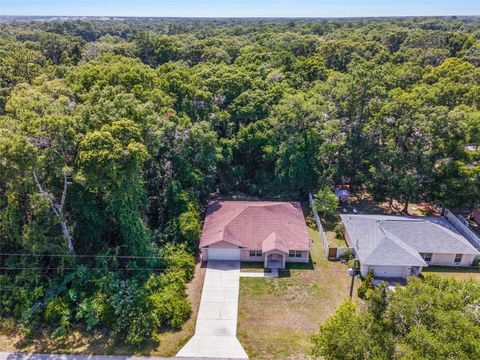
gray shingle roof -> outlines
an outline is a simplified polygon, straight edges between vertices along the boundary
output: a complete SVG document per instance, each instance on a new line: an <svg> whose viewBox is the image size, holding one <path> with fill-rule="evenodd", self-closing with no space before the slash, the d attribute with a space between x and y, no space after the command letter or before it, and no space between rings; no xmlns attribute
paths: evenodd
<svg viewBox="0 0 480 360"><path fill-rule="evenodd" d="M428 266L419 254L421 252L460 254L479 254L479 252L444 219L437 217L409 217L374 215L340 215L351 240L350 246L354 248L360 261L369 265Z"/></svg>

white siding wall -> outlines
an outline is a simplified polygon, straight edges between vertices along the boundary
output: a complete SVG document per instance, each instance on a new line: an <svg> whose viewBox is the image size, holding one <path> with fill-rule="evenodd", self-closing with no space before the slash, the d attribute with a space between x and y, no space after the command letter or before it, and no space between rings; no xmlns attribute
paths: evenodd
<svg viewBox="0 0 480 360"><path fill-rule="evenodd" d="M263 253L261 257L250 257L250 250L242 250L241 253L241 261L250 262L263 262L264 260L264 256Z"/></svg>
<svg viewBox="0 0 480 360"><path fill-rule="evenodd" d="M455 255L457 254L433 254L431 262L429 262L429 265L434 265L455 266L470 266L473 260L473 255L463 255L462 260L460 263L454 263Z"/></svg>
<svg viewBox="0 0 480 360"><path fill-rule="evenodd" d="M260 257L250 257L250 250L242 249L241 252L241 261L250 262L263 262L264 260L264 254ZM307 263L308 263L309 259L309 251L302 251L302 257L289 258L287 254L286 257L286 262ZM208 249L201 249L201 254L203 261L207 261L208 259ZM229 247L232 248L234 247Z"/></svg>
<svg viewBox="0 0 480 360"><path fill-rule="evenodd" d="M302 256L300 257L289 257L287 253L286 259L286 262L305 263L308 263L309 261L309 251L302 251Z"/></svg>

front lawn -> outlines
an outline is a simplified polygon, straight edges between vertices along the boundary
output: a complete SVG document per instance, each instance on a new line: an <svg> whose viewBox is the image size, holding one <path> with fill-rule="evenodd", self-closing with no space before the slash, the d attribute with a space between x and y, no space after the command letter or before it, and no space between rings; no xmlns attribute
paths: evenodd
<svg viewBox="0 0 480 360"><path fill-rule="evenodd" d="M346 266L338 262L331 262L326 259L317 230L310 225L309 232L313 241L312 262L309 266L299 266L300 264L289 264L286 272L279 273L281 277L277 279L267 278L241 278L238 321L238 337L251 359L306 359L310 346L310 335L317 331L320 323L325 320L334 313L336 307L346 299L349 293L350 279L346 272ZM353 298L357 301L355 289ZM359 285L358 278L355 285ZM308 224L313 223L307 219Z"/></svg>
<svg viewBox="0 0 480 360"><path fill-rule="evenodd" d="M426 275L427 274L434 274L438 275L442 277L452 277L457 280L474 279L480 281L480 268L466 267L456 267L434 266L423 268L422 273Z"/></svg>

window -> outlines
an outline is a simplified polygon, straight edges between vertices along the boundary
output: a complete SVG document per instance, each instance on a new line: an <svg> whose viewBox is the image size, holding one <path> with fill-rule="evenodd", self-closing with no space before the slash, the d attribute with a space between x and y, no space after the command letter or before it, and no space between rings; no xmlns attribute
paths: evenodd
<svg viewBox="0 0 480 360"><path fill-rule="evenodd" d="M455 256L454 263L458 263L457 264L461 262L463 255L464 254L456 254Z"/></svg>
<svg viewBox="0 0 480 360"><path fill-rule="evenodd" d="M260 250L250 250L250 257L261 257L262 255L262 251Z"/></svg>
<svg viewBox="0 0 480 360"><path fill-rule="evenodd" d="M426 262L430 262L432 258L432 253L420 253L420 255L425 261Z"/></svg>
<svg viewBox="0 0 480 360"><path fill-rule="evenodd" d="M289 252L289 256L290 258L297 257L302 257L302 252L298 250L290 250Z"/></svg>

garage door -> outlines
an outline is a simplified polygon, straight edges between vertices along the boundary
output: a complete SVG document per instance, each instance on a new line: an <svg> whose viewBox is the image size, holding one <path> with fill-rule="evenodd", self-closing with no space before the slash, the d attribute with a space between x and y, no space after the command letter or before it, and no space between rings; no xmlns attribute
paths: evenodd
<svg viewBox="0 0 480 360"><path fill-rule="evenodd" d="M404 267L400 266L375 266L375 270L374 272L375 276L382 277L391 277L402 278L403 276L404 271Z"/></svg>
<svg viewBox="0 0 480 360"><path fill-rule="evenodd" d="M241 249L219 249L211 248L209 249L208 250L208 260L240 260Z"/></svg>

